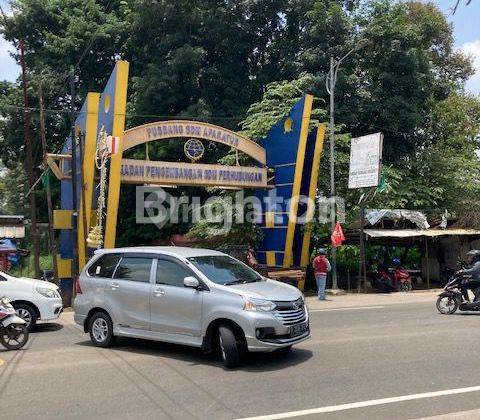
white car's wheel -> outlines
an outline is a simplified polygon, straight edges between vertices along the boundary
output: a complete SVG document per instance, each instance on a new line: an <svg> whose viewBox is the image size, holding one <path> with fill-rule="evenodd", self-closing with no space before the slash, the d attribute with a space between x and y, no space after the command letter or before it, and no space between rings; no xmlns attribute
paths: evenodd
<svg viewBox="0 0 480 420"><path fill-rule="evenodd" d="M19 304L14 304L14 307L17 315L21 318L26 322L26 329L31 330L36 323L37 321L37 316L36 312L30 305L21 303Z"/></svg>

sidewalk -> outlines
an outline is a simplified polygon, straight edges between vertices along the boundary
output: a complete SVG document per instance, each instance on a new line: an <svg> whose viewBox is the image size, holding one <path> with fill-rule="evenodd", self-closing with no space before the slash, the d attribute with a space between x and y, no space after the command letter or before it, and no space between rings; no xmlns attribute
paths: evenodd
<svg viewBox="0 0 480 420"><path fill-rule="evenodd" d="M411 303L423 303L430 302L434 305L437 295L441 292L438 290L404 293L391 293L387 294L379 293L364 294L360 293L353 293L342 295L327 295L327 301L319 301L317 297L306 297L307 304L310 310L330 309L334 309L358 307L363 307L380 306L400 304Z"/></svg>

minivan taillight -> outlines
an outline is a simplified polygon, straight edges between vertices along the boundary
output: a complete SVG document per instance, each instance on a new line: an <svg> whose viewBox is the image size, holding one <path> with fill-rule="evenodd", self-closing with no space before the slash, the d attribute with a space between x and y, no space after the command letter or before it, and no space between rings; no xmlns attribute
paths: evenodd
<svg viewBox="0 0 480 420"><path fill-rule="evenodd" d="M78 294L82 294L83 293L80 285L79 279L78 275L75 279L75 292L78 296Z"/></svg>

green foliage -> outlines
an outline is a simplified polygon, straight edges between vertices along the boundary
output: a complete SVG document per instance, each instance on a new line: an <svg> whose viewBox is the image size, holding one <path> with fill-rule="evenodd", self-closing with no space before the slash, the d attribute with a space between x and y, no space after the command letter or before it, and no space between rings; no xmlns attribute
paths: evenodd
<svg viewBox="0 0 480 420"><path fill-rule="evenodd" d="M345 125L345 131L355 136L381 131L385 134L384 149L384 161L389 164L413 156L426 140L422 129L428 120L433 106L461 88L464 82L472 73L471 62L461 53L453 50L452 28L435 5L416 2L401 3L379 0L364 3L352 13L342 10L333 2L316 2L315 10L329 22L329 16L337 16L339 32L329 31L322 19L312 21L306 36L306 44L312 43L303 56L302 64L307 71L321 78L327 73L329 56L341 57L353 47L358 47L340 66L336 91L336 122ZM316 45L321 45L322 52L317 52ZM327 98L326 91L322 89L323 98Z"/></svg>
<svg viewBox="0 0 480 420"><path fill-rule="evenodd" d="M6 169L0 170L0 214L7 215L27 215L28 211L26 196L28 189L28 183L26 178L24 169L21 164L17 164L13 169Z"/></svg>
<svg viewBox="0 0 480 420"><path fill-rule="evenodd" d="M291 6L288 1L239 1L187 0L175 1L132 1L131 14L132 27L130 39L127 44L128 52L125 56L136 64L132 67L132 108L136 115L130 119L131 125L156 119L151 115L193 117L236 129L250 103L259 99L265 86L272 81L280 80L293 55L284 55L298 47L298 42L294 37L301 29L295 25L307 1L302 0Z"/></svg>
<svg viewBox="0 0 480 420"><path fill-rule="evenodd" d="M439 103L432 109L430 122L425 128L425 136L428 140L425 147L417 152L415 157L405 161L400 165L384 167L384 172L391 188L388 192L376 196L372 205L387 208L405 208L422 210L430 214L440 214L445 209L461 220L462 226L480 226L478 215L479 211L477 198L480 192L478 181L480 177L480 162L477 153L480 130L480 101L476 98L462 94L454 94Z"/></svg>
<svg viewBox="0 0 480 420"><path fill-rule="evenodd" d="M129 33L129 23L125 8L125 2L98 2L94 0L50 0L40 2L36 0L17 0L12 2L13 15L8 17L5 24L2 19L0 28L6 39L18 46L18 40L23 38L25 46L25 55L29 87L28 96L30 107L38 109L38 89L41 81L47 110L46 115L46 127L49 151L55 153L60 150L69 131L69 118L68 109L70 101L69 75L75 67L77 101L82 103L88 91L97 91L105 82L116 59L125 52L125 43ZM22 93L19 85L2 82L0 86L0 157L6 166L13 166L19 161L24 161L23 148L24 143L22 110L14 107L23 106ZM39 118L38 111L31 111L32 141L35 145L35 168L40 164L42 156L40 148Z"/></svg>
<svg viewBox="0 0 480 420"><path fill-rule="evenodd" d="M5 81L0 83L0 158L5 166L10 167L16 167L19 161L24 161L24 155L22 145L23 136L22 101L21 90L19 86Z"/></svg>
<svg viewBox="0 0 480 420"><path fill-rule="evenodd" d="M359 258L360 254L359 251L359 247L355 245L347 245L337 248L337 267L340 272L345 273L349 271L352 277L358 274L359 266Z"/></svg>
<svg viewBox="0 0 480 420"><path fill-rule="evenodd" d="M317 82L311 74L303 73L297 79L290 81L273 82L267 85L265 93L260 101L251 105L248 110L246 118L239 124L242 128L242 133L251 138L258 139L265 136L274 124L286 116L290 110L301 98L307 92L311 92ZM316 102L316 106L313 110L312 115L312 122L316 125L319 119L325 120L326 116L326 112L321 103Z"/></svg>
<svg viewBox="0 0 480 420"><path fill-rule="evenodd" d="M18 267L14 267L9 270L10 275L20 277L35 278L34 260L32 255L21 259L21 263ZM40 270L52 270L53 268L52 257L49 255L41 255L39 261L40 259Z"/></svg>
<svg viewBox="0 0 480 420"><path fill-rule="evenodd" d="M261 239L261 229L246 217L245 223L242 213L252 210L244 207L240 210L234 201L233 193L226 193L214 199L210 199L201 209L201 214L206 215L211 215L210 219L203 218L194 224L188 233L189 237L196 240L199 245L218 248L230 245L245 245L254 246L258 245Z"/></svg>

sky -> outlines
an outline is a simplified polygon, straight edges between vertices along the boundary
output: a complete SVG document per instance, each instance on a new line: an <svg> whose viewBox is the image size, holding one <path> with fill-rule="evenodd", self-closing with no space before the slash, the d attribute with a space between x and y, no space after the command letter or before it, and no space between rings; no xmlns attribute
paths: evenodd
<svg viewBox="0 0 480 420"><path fill-rule="evenodd" d="M454 16L452 15L451 10L455 0L431 0L447 15L447 20L453 24L455 43L455 47L472 56L476 73L467 83L466 87L467 91L476 94L480 94L480 0L473 0L469 6L465 5L466 0L460 0L460 4ZM0 34L0 80L14 81L19 76L19 67L9 53L13 48ZM10 13L9 0L0 0L0 4L6 13Z"/></svg>

